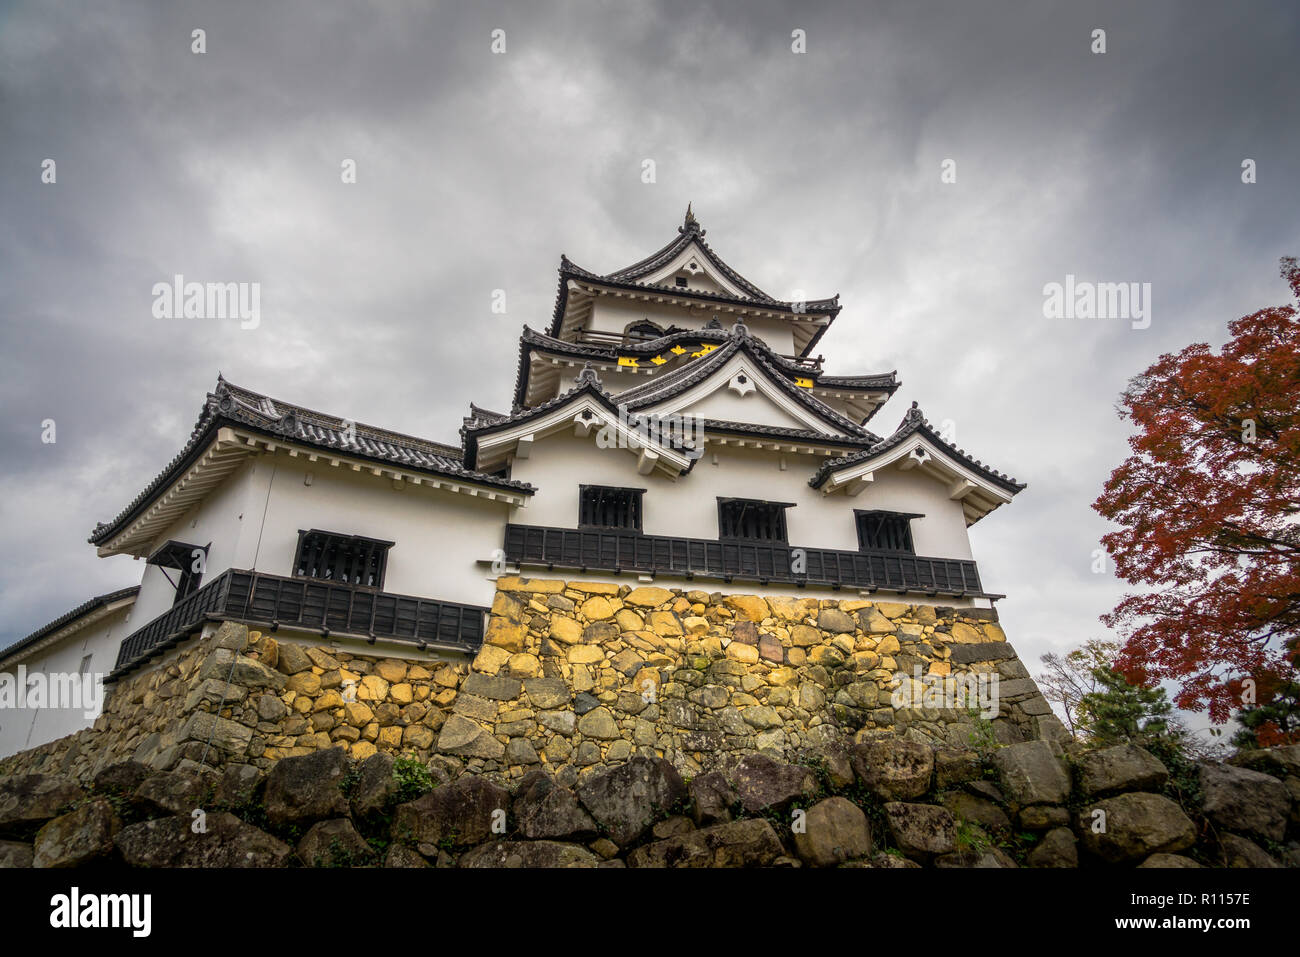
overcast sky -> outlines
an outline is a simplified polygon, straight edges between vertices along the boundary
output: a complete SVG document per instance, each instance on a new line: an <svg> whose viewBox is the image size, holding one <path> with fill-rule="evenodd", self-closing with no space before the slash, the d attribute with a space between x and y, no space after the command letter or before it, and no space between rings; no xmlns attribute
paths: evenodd
<svg viewBox="0 0 1300 957"><path fill-rule="evenodd" d="M1288 299L1277 260L1300 253L1300 106L1295 71L1300 9L1295 3L578 3L66 3L43 0L0 10L0 451L4 465L0 498L0 645L15 640L92 595L137 582L142 566L125 557L100 560L85 540L95 523L114 517L181 448L216 377L328 412L452 443L468 404L509 407L520 326L546 327L555 297L559 253L602 273L639 259L673 238L689 200L719 255L777 297L842 295L843 313L818 348L835 374L898 370L903 386L871 425L887 435L914 399L934 423L952 419L958 444L1030 488L972 529L974 551L1012 641L1028 664L1107 632L1097 619L1123 593L1122 583L1090 570L1105 524L1089 507L1128 448L1115 397L1154 357L1198 340L1220 345L1232 318ZM261 283L261 324L154 319L152 286L177 274L196 280ZM1044 318L1044 286L1070 275L1087 281L1151 283L1151 321ZM507 314L491 312L492 290L506 290ZM1242 160L1255 160L1258 182L1242 184ZM41 183L43 160L56 161L56 183ZM192 53L192 30L205 30L206 53ZM342 183L341 164L355 160L356 184ZM806 53L792 53L793 30L806 32ZM41 442L45 419L56 421L56 443ZM1106 53L1092 53L1096 28L1105 29ZM504 30L505 53L492 53L492 31Z"/></svg>

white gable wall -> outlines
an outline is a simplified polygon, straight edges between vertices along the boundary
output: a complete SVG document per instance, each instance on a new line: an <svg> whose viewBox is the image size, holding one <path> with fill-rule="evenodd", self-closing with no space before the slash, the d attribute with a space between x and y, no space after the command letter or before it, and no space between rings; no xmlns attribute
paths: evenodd
<svg viewBox="0 0 1300 957"><path fill-rule="evenodd" d="M21 665L27 670L23 677L37 672L50 675L79 673L85 656L90 655L89 672L105 675L112 670L121 640L134 628L127 620L129 604L70 634L58 642L4 667L2 671L16 682L20 674L17 666ZM90 726L103 708L93 709L89 715L81 708L0 708L0 758L52 741Z"/></svg>

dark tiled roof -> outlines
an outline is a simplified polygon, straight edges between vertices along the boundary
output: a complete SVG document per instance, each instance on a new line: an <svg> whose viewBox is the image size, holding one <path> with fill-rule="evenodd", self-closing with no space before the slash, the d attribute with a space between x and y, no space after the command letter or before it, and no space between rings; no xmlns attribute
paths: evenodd
<svg viewBox="0 0 1300 957"><path fill-rule="evenodd" d="M466 430L484 425L493 424L509 416L504 414L481 408L471 402L469 415L463 418L463 423L461 431L463 444L463 435Z"/></svg>
<svg viewBox="0 0 1300 957"><path fill-rule="evenodd" d="M728 342L700 359L618 394L617 401L633 410L668 399L701 382L738 352L742 351L759 365L781 389L814 414L852 436L873 436L865 428L842 415L804 389L791 383L771 361L772 352L765 344L749 335L742 323L737 323L729 333Z"/></svg>
<svg viewBox="0 0 1300 957"><path fill-rule="evenodd" d="M793 439L819 445L840 445L865 449L879 440L876 436L856 438L836 436L808 429L735 422L723 420L706 419L702 421L707 430L746 435Z"/></svg>
<svg viewBox="0 0 1300 957"><path fill-rule="evenodd" d="M829 322L814 335L804 353L809 351L841 309L838 295L824 299L804 302L797 307L795 302L778 300L765 293L726 264L703 239L705 233L689 210L677 238L650 256L632 265L608 274L598 274L578 266L562 254L559 272L559 284L550 335L559 336L567 299L567 279L573 277L625 289L662 291L675 296L703 301L756 306L776 311L810 315L829 314ZM696 242L722 274L747 294L742 297L688 289L662 283L645 283L641 278L668 263L692 242Z"/></svg>
<svg viewBox="0 0 1300 957"><path fill-rule="evenodd" d="M0 650L0 661L7 658L93 611L128 597L134 597L139 591L140 586L135 585L92 598L23 638Z"/></svg>
<svg viewBox="0 0 1300 957"><path fill-rule="evenodd" d="M611 414L618 415L621 403L618 398L605 390L600 379L590 366L584 366L573 387L549 400L532 408L518 410L491 423L484 423L471 427L467 424L461 431L465 450L465 461L469 463L477 461L478 436L532 420L570 402L581 394L589 394L608 410ZM667 441L667 447L677 449L684 448L678 441ZM629 419L634 425L638 418L632 415Z"/></svg>
<svg viewBox="0 0 1300 957"><path fill-rule="evenodd" d="M990 468L957 447L943 440L932 428L914 402L894 433L865 450L830 460L823 464L809 481L810 487L819 488L832 473L845 467L874 458L896 447L913 434L921 433L932 443L942 449L973 472L1013 495L1024 489L1026 485Z"/></svg>
<svg viewBox="0 0 1300 957"><path fill-rule="evenodd" d="M698 244L715 266L734 284L742 289L753 300L770 304L778 302L725 263L704 240L705 231L700 226L688 207L686 217L682 226L678 228L678 236L662 248L639 262L608 274L605 278L619 280L636 280L664 266L693 242Z"/></svg>
<svg viewBox="0 0 1300 957"><path fill-rule="evenodd" d="M460 448L394 432L297 406L234 385L219 377L216 388L207 398L185 447L118 516L108 523L97 524L88 541L99 545L118 532L199 457L221 425L237 426L320 449L401 466L416 471L460 479L497 488L533 492L531 485L477 472L464 467Z"/></svg>
<svg viewBox="0 0 1300 957"><path fill-rule="evenodd" d="M727 329L706 327L698 330L672 330L657 339L625 344L605 346L570 342L533 330L525 325L521 338L514 397L514 407L516 411L523 407L528 379L528 355L532 348L555 354L581 359L595 359L615 364L620 356L652 358L668 351L684 342L725 344L731 335ZM767 358L771 364L790 376L810 379L819 387L895 392L899 386L896 371L858 376L827 376L768 350Z"/></svg>

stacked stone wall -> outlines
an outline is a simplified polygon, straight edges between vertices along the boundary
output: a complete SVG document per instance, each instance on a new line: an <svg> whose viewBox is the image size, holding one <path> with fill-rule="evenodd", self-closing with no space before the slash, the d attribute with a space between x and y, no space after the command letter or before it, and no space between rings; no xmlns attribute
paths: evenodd
<svg viewBox="0 0 1300 957"><path fill-rule="evenodd" d="M837 744L887 736L945 745L1063 739L1063 732L990 610L851 599L778 598L643 586L507 577L500 579L483 646L475 656L439 662L367 655L361 643L305 645L228 623L207 637L191 639L173 656L118 683L95 727L1 762L0 771L54 771L84 782L107 765L130 759L163 771L187 762L218 768L234 764L266 769L282 758L340 746L356 761L378 752L446 763L508 782L541 767L568 783L639 756L666 759L684 775L701 774L749 752L794 761ZM962 698L976 688L992 695L984 700Z"/></svg>

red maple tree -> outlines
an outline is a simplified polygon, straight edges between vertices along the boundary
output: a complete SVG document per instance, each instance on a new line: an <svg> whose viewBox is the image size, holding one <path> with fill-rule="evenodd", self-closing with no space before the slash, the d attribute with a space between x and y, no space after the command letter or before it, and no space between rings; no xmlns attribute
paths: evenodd
<svg viewBox="0 0 1300 957"><path fill-rule="evenodd" d="M1283 683L1296 680L1300 655L1300 310L1290 305L1264 309L1230 323L1231 339L1216 356L1205 342L1193 344L1174 355L1166 354L1130 382L1121 399L1120 417L1136 424L1130 455L1112 474L1093 508L1122 527L1101 538L1123 580L1144 590L1127 596L1101 620L1126 639L1116 666L1131 682L1147 685L1170 678L1180 686L1174 702L1186 710L1205 710L1220 724L1247 703L1252 688L1258 703L1266 703ZM1282 259L1282 274L1300 301L1300 269L1295 258ZM1286 737L1274 727L1259 734L1260 744L1278 743Z"/></svg>

